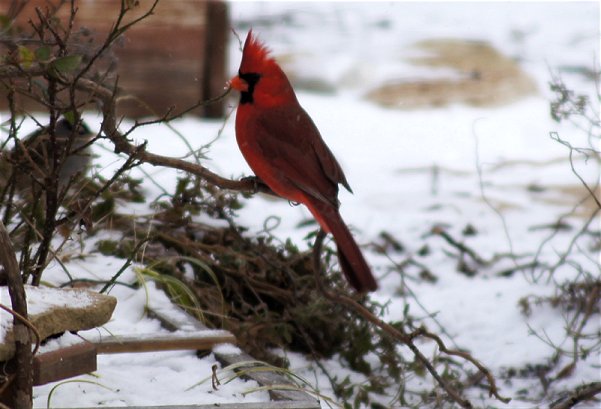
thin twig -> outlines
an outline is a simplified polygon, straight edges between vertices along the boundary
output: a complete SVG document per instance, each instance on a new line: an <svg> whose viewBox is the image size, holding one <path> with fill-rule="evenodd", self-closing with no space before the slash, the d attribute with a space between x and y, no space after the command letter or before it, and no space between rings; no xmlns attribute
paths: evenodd
<svg viewBox="0 0 601 409"><path fill-rule="evenodd" d="M485 191L485 186L483 178L483 173L482 164L480 159L479 138L476 132L474 123L472 127L472 132L475 144L474 143L475 164L477 173L479 190L482 198L485 203L499 218L502 224L503 230L508 244L510 257L517 269L518 265L518 261L515 255L513 243L509 230L509 227L505 218L500 210L494 206L492 202L487 195Z"/></svg>
<svg viewBox="0 0 601 409"><path fill-rule="evenodd" d="M478 265L485 266L490 264L490 262L484 259L476 253L473 249L462 243L454 239L449 233L439 226L435 226L431 231L432 233L437 235L441 237L448 243L452 246L456 248L462 253L468 254Z"/></svg>
<svg viewBox="0 0 601 409"><path fill-rule="evenodd" d="M576 148L572 146L569 142L560 138L558 132L551 132L550 137L554 140L565 146L569 149L569 161L572 172L579 180L581 183L589 193L592 198L599 209L601 209L601 202L597 196L594 191L576 170L574 166L573 157L573 152L575 151L584 155L588 156L587 152L591 152L598 153L598 152L591 149L581 148ZM594 189L598 189L598 184Z"/></svg>

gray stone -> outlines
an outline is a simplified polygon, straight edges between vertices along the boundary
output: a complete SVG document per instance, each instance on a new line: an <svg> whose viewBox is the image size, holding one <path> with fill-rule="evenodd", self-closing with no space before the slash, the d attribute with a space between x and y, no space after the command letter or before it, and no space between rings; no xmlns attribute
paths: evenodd
<svg viewBox="0 0 601 409"><path fill-rule="evenodd" d="M91 329L102 325L109 321L111 317L117 302L115 297L102 294L83 289L63 289L26 286L26 290L29 319L38 331L42 340L52 335L62 333L66 331L77 331ZM12 326L13 316L2 310L0 314L0 362L10 359L14 353L14 336ZM10 306L10 300L7 287L0 287L0 301L5 305Z"/></svg>

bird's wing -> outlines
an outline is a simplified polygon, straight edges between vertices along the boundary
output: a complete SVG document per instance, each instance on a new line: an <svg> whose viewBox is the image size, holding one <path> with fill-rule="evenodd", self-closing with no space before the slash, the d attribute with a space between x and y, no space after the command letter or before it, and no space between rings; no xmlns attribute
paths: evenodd
<svg viewBox="0 0 601 409"><path fill-rule="evenodd" d="M289 105L266 110L257 116L257 128L256 142L263 158L292 184L304 192L323 201L329 202L337 207L338 182L349 187L342 170L335 158L322 139L314 123L305 111L298 105Z"/></svg>

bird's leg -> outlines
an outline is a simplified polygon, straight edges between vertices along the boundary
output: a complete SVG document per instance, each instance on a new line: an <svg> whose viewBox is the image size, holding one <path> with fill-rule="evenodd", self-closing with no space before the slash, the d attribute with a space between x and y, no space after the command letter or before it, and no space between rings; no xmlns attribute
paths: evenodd
<svg viewBox="0 0 601 409"><path fill-rule="evenodd" d="M322 275L322 271L321 258L323 241L326 236L326 232L321 228L320 228L316 235L313 247L313 266L316 283L318 288L322 293L326 294L327 290L323 281Z"/></svg>

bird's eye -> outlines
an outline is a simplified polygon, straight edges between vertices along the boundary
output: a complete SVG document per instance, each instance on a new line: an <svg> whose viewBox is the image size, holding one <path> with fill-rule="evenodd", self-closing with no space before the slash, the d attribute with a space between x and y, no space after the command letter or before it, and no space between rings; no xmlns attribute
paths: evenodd
<svg viewBox="0 0 601 409"><path fill-rule="evenodd" d="M255 86L261 77L261 74L250 72L252 73L239 73L239 77L241 78L249 84L249 88L251 88Z"/></svg>

